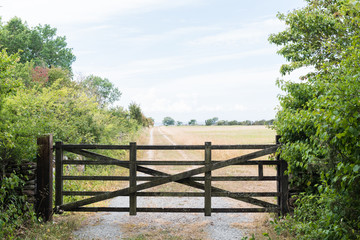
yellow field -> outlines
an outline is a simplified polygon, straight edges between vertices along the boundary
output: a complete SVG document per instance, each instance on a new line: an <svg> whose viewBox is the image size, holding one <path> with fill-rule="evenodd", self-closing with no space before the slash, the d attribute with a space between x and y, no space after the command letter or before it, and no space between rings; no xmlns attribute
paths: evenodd
<svg viewBox="0 0 360 240"><path fill-rule="evenodd" d="M177 144L193 145L204 144L204 142L212 142L212 144L227 144L231 145L238 144L266 144L275 143L275 131L270 129L265 126L167 126L163 126L159 128L165 133L175 139Z"/></svg>

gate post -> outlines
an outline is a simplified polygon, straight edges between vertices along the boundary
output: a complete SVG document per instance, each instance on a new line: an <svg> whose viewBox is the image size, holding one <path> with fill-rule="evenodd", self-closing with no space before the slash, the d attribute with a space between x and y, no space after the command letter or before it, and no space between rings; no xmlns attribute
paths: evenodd
<svg viewBox="0 0 360 240"><path fill-rule="evenodd" d="M285 175L285 171L287 170L288 166L287 162L281 158L279 153L276 157L277 162L278 160L277 175L278 179L277 184L277 191L279 194L278 201L277 201L279 209L279 215L285 216L289 211L287 201L288 203L288 177L289 176ZM280 140L281 136L280 135L276 135L276 144L280 144Z"/></svg>
<svg viewBox="0 0 360 240"><path fill-rule="evenodd" d="M280 173L281 171L280 180L281 178L280 191L281 198L280 201L280 211L282 216L284 216L289 212L288 205L288 176L284 174L287 169L287 165L288 166L287 162L281 159L280 162Z"/></svg>
<svg viewBox="0 0 360 240"><path fill-rule="evenodd" d="M205 171L205 208L204 213L205 211L205 216L211 216L211 198L212 194L211 189L211 170L207 171ZM205 142L205 166L206 170L210 169L211 165L211 142Z"/></svg>
<svg viewBox="0 0 360 240"><path fill-rule="evenodd" d="M63 195L62 197L63 183L62 179L63 171L63 163L62 165L63 157L63 151L62 147L63 143L61 142L56 142L55 146L56 148L56 157L55 162L56 166L55 171L56 171L55 180L55 192L56 190L55 199L55 206L59 206L63 204Z"/></svg>
<svg viewBox="0 0 360 240"><path fill-rule="evenodd" d="M137 170L136 161L137 155L136 157L137 151L136 142L131 142L130 144L130 148L129 171L129 181L130 179L129 185L129 189L131 190L135 187L136 187L137 182L136 181ZM130 215L136 215L137 213L137 205L136 192L129 194L130 207L129 212Z"/></svg>
<svg viewBox="0 0 360 240"><path fill-rule="evenodd" d="M37 142L38 147L37 164L37 168L36 172L37 176L36 205L36 212L38 217L42 217L44 222L51 221L53 212L52 210L53 184L53 152L52 154L53 146L53 138L52 133L46 136L38 137Z"/></svg>

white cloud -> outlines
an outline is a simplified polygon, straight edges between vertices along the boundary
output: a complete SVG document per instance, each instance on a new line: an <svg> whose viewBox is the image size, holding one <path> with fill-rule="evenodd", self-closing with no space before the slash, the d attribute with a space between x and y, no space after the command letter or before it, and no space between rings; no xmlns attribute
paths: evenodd
<svg viewBox="0 0 360 240"><path fill-rule="evenodd" d="M271 33L280 31L284 28L284 24L277 19L273 18L269 18L271 19L266 19L259 22L255 22L243 25L239 27L235 28L226 29L221 32L216 33L193 40L188 43L195 45L240 45L245 42L250 43L257 43L266 40L268 35Z"/></svg>
<svg viewBox="0 0 360 240"><path fill-rule="evenodd" d="M51 1L45 0L4 0L1 4L0 15L6 20L7 20L15 15L27 20L29 24L36 25L40 23L49 23L53 25L62 24L71 24L97 22L102 22L114 15L122 15L146 12L162 9L173 8L185 5L195 4L201 0L185 0L179 1L157 0L104 0L100 1L88 0L55 0Z"/></svg>
<svg viewBox="0 0 360 240"><path fill-rule="evenodd" d="M113 67L97 67L96 70L100 72L105 76L113 81L117 79L135 80L142 78L145 76L157 74L161 76L162 74L192 67L215 63L222 64L230 60L238 60L250 57L266 57L266 55L271 55L276 52L276 48L272 46L270 47L236 53L230 54L226 54L195 56L189 55L147 59L133 61L125 64L117 65ZM74 68L76 71L86 73L94 73L94 68L90 66L78 66L75 62ZM89 54L93 52L89 51L87 52L82 52L82 54Z"/></svg>

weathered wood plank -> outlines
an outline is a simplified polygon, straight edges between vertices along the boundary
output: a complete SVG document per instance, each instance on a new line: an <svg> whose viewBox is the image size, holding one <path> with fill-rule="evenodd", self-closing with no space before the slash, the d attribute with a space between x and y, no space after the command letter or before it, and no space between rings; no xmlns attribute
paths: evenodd
<svg viewBox="0 0 360 240"><path fill-rule="evenodd" d="M136 161L137 155L136 157L137 151L137 147L135 142L131 142L130 144L130 148L129 161L130 162L129 169L130 180L129 181L129 188L130 192L129 196L129 203L130 209L129 211L130 215L136 215L137 208L137 204L136 191L134 191L135 188L137 184L136 180L137 170Z"/></svg>
<svg viewBox="0 0 360 240"><path fill-rule="evenodd" d="M53 200L53 150L52 152L53 144L53 135L48 135L37 138L38 149L37 164L37 188L36 199L37 197L36 206L36 210L38 217L42 217L45 222L52 220L52 216L53 206L52 208ZM23 192L27 191L30 193L27 189Z"/></svg>
<svg viewBox="0 0 360 240"><path fill-rule="evenodd" d="M214 181L276 181L278 178L275 176L263 176L263 178L261 179L257 176L212 176L211 180ZM189 179L193 180L194 181L204 181L204 177L190 177Z"/></svg>
<svg viewBox="0 0 360 240"><path fill-rule="evenodd" d="M56 150L55 161L55 192L56 190L55 199L55 206L58 206L63 204L62 190L63 190L63 183L62 179L63 173L63 163L62 165L63 157L63 151L62 147L63 143L61 142L56 142L55 146Z"/></svg>
<svg viewBox="0 0 360 240"><path fill-rule="evenodd" d="M285 172L287 169L287 162L283 160L282 159L280 166L280 171L281 173L280 177L281 181L280 190L280 212L282 216L285 216L289 211L288 204L287 200L288 202L288 177L285 173Z"/></svg>
<svg viewBox="0 0 360 240"><path fill-rule="evenodd" d="M88 149L92 149L115 150L129 150L131 146L127 145L115 145L83 144L77 144L79 145L71 144L64 144L63 147L64 150ZM202 145L138 145L137 148L139 150L204 150L206 146ZM225 149L232 150L239 150L244 149L242 150L254 149L254 150L258 149L262 149L271 148L277 145L271 144L265 144L259 145L254 144L252 145L213 145L212 148L214 150L227 150Z"/></svg>
<svg viewBox="0 0 360 240"><path fill-rule="evenodd" d="M137 165L147 165L151 166L164 165L204 165L206 161L174 161L176 160L162 161L142 160L140 161L136 161ZM80 165L113 165L124 166L130 162L126 161L118 160L106 161L84 160L63 160L63 164ZM269 160L264 160L260 161L249 161L241 163L235 164L233 165L258 165L260 164L265 165L278 165L279 163L280 162ZM214 163L220 162L222 161L211 161ZM121 161L120 163L118 162Z"/></svg>
<svg viewBox="0 0 360 240"><path fill-rule="evenodd" d="M129 164L129 161L122 161L121 165L119 162L119 160L108 161L104 161L88 160L63 160L63 164L76 165L116 165L121 166L125 164Z"/></svg>
<svg viewBox="0 0 360 240"><path fill-rule="evenodd" d="M211 171L206 171L205 174L205 194L204 203L205 207L204 212L205 210L205 216L211 216ZM211 142L206 142L205 145L205 168L210 168L212 163L211 160Z"/></svg>
<svg viewBox="0 0 360 240"><path fill-rule="evenodd" d="M62 148L67 151L70 150L90 149L109 150L129 150L131 146L127 145L109 145L91 144L63 144Z"/></svg>
<svg viewBox="0 0 360 240"><path fill-rule="evenodd" d="M130 179L129 177L123 176L64 176L63 175L62 180L88 180L105 181L129 181Z"/></svg>
<svg viewBox="0 0 360 240"><path fill-rule="evenodd" d="M261 212L279 212L278 208L213 208L212 207L211 212L218 213L240 213ZM137 208L137 212L148 212L179 213L183 212L192 213L200 213L204 212L204 208ZM77 208L72 209L69 211L88 212L128 212L130 208L122 207L79 207Z"/></svg>
<svg viewBox="0 0 360 240"><path fill-rule="evenodd" d="M263 164L259 164L258 167L258 171L259 179L262 180L263 180L264 176L263 173Z"/></svg>
<svg viewBox="0 0 360 240"><path fill-rule="evenodd" d="M137 192L137 197L203 197L205 196L205 192ZM222 192L212 192L212 197L276 197L280 195L280 193L274 192L230 192L226 193ZM75 196L91 196L98 195L103 193L110 192L111 191L63 191L62 195ZM127 196L129 195L124 195Z"/></svg>

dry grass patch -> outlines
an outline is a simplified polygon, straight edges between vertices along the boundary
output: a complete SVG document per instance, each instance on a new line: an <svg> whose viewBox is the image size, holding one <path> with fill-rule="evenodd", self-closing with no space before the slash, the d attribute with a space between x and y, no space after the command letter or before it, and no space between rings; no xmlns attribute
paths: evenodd
<svg viewBox="0 0 360 240"><path fill-rule="evenodd" d="M126 239L138 239L161 240L169 240L198 239L204 240L209 239L205 231L198 229L204 229L208 222L209 221L205 221L199 222L186 224L182 223L178 224L161 219L155 219L152 224L140 223L132 223L120 224L120 226L125 235L127 236Z"/></svg>

